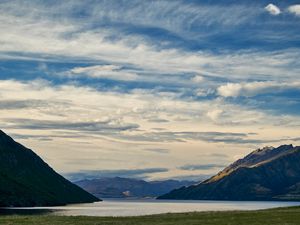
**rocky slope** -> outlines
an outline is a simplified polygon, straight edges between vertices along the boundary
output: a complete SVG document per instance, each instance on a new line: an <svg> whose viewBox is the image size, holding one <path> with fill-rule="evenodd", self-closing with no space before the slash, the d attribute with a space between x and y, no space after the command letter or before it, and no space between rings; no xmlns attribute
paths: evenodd
<svg viewBox="0 0 300 225"><path fill-rule="evenodd" d="M232 164L216 175L205 181L199 184L174 190L166 194L159 197L159 199L184 199L207 200L300 200L300 147L294 147L291 145L283 145L277 148L267 147L254 151L244 158L237 161Z"/></svg>

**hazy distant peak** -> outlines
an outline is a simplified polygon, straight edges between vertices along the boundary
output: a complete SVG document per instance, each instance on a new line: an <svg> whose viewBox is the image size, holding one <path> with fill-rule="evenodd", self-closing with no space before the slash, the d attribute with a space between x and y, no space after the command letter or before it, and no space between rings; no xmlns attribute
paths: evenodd
<svg viewBox="0 0 300 225"><path fill-rule="evenodd" d="M189 186L195 182L189 181L168 180L152 181L148 181L129 178L121 177L112 177L110 178L100 178L89 180L82 180L74 183L98 197L105 198L124 198L133 197L137 198L152 197L156 197L163 194L167 193L175 188L179 188L185 186Z"/></svg>

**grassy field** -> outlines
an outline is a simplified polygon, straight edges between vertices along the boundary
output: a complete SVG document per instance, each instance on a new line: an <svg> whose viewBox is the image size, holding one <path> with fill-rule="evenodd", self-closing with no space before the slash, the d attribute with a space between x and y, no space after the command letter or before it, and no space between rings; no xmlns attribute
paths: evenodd
<svg viewBox="0 0 300 225"><path fill-rule="evenodd" d="M290 208L281 208L268 210L254 211L249 212L243 211L221 212L207 212L191 213L169 214L135 217L86 217L48 216L0 216L0 225L13 225L17 224L28 225L203 225L277 225L291 225L300 224L300 207L292 207Z"/></svg>

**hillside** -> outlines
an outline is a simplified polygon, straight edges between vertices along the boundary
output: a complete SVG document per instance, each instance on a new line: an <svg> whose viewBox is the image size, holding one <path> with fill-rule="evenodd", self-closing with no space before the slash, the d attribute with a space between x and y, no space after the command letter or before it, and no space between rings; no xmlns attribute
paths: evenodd
<svg viewBox="0 0 300 225"><path fill-rule="evenodd" d="M0 131L0 206L42 206L63 205L71 203L81 203L99 201L99 199L88 193L70 182L57 173L50 167L37 155L29 149L16 142L2 131Z"/></svg>
<svg viewBox="0 0 300 225"><path fill-rule="evenodd" d="M300 147L294 147L291 145L283 145L277 148L267 147L254 151L242 159L235 162L216 175L205 181L199 184L174 190L166 194L159 197L159 199L184 199L207 200L300 200Z"/></svg>
<svg viewBox="0 0 300 225"><path fill-rule="evenodd" d="M143 180L132 179L128 178L115 177L113 178L102 178L90 180L81 180L74 183L96 196L102 198L124 198L133 197L137 198L150 197L156 197L160 195L164 194L176 188L184 186L193 184L195 182L187 181L168 180L162 181L152 181L148 182Z"/></svg>

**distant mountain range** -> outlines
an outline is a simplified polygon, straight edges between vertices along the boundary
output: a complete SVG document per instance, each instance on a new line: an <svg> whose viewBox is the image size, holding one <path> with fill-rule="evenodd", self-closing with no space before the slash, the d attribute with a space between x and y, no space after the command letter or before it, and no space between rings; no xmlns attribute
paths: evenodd
<svg viewBox="0 0 300 225"><path fill-rule="evenodd" d="M295 200L300 201L300 147L294 147L291 145L283 145L277 148L269 147L259 149L251 153L244 158L237 161L232 164L216 175L207 180L197 185L179 188L159 197L158 199L183 199L206 200Z"/></svg>
<svg viewBox="0 0 300 225"><path fill-rule="evenodd" d="M132 179L128 178L115 177L113 178L103 178L88 180L83 180L75 182L75 184L81 187L85 190L94 195L101 198L135 198L156 197L166 193L176 188L193 184L196 182L188 181L167 180L163 181L152 181L148 182L143 180Z"/></svg>
<svg viewBox="0 0 300 225"><path fill-rule="evenodd" d="M63 205L71 203L85 203L98 201L100 200L67 180L57 173L45 163L42 159L29 149L16 142L2 131L0 131L0 207L11 206L44 206Z"/></svg>

